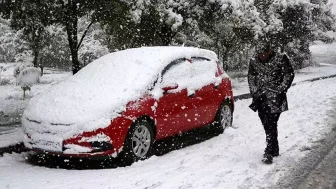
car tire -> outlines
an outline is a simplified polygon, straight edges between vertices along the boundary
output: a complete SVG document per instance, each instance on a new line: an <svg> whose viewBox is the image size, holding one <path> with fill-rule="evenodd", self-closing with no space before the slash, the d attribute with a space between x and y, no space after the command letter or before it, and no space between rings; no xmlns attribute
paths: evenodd
<svg viewBox="0 0 336 189"><path fill-rule="evenodd" d="M146 159L150 157L152 153L152 151L154 140L154 134L152 124L146 119L139 119L134 122L130 128L125 140L123 149L121 153L121 159L126 162L128 163L132 163L137 161Z"/></svg>
<svg viewBox="0 0 336 189"><path fill-rule="evenodd" d="M228 101L226 100L222 102L217 111L214 121L211 125L215 133L222 134L226 128L230 127L232 126L233 116L233 107L231 101Z"/></svg>

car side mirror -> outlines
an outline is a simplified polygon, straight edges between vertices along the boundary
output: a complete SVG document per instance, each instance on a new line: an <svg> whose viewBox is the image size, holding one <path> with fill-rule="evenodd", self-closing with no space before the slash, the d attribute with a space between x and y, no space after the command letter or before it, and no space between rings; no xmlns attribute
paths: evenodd
<svg viewBox="0 0 336 189"><path fill-rule="evenodd" d="M165 93L171 90L177 89L178 88L178 84L173 84L175 85L171 85L163 87L162 89Z"/></svg>

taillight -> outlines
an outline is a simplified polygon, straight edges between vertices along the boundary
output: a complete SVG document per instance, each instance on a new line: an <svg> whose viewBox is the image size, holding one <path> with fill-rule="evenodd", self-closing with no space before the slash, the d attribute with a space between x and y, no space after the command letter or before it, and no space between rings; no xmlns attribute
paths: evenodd
<svg viewBox="0 0 336 189"><path fill-rule="evenodd" d="M219 62L215 62L217 63L217 68L216 77L217 77L223 74L224 72L222 68L220 67Z"/></svg>

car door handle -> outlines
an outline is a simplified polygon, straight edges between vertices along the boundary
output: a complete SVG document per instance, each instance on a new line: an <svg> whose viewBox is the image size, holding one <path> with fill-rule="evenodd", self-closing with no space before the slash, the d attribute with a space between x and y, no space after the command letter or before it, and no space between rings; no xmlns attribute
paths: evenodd
<svg viewBox="0 0 336 189"><path fill-rule="evenodd" d="M190 98L191 98L195 97L195 93L193 93L187 96Z"/></svg>

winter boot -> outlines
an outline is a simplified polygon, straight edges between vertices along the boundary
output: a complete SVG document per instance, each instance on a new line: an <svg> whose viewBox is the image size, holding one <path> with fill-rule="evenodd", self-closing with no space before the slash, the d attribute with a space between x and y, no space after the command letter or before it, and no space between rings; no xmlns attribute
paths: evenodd
<svg viewBox="0 0 336 189"><path fill-rule="evenodd" d="M263 162L266 164L272 164L273 160L273 156L269 154L264 154L262 161Z"/></svg>
<svg viewBox="0 0 336 189"><path fill-rule="evenodd" d="M275 157L279 156L279 147L277 139L276 138L273 144L273 148L272 149L274 150L270 151L273 153L271 153L273 157Z"/></svg>

